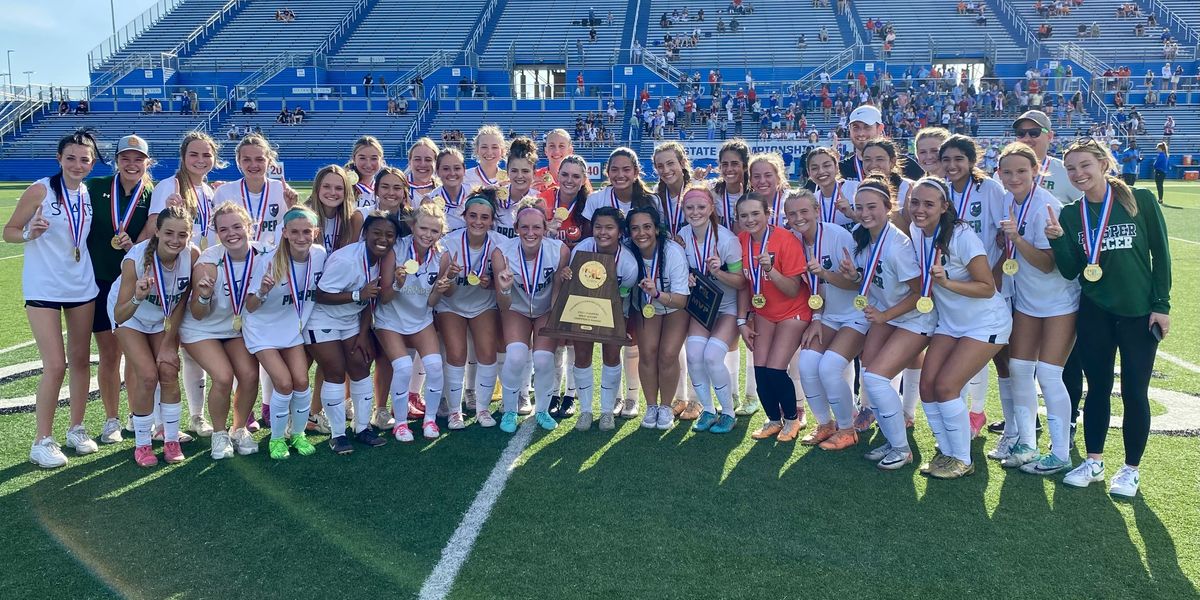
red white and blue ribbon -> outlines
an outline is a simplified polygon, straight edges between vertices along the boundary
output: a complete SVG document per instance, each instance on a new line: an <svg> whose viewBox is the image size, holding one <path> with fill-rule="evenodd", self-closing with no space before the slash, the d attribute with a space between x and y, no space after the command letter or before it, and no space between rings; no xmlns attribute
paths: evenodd
<svg viewBox="0 0 1200 600"><path fill-rule="evenodd" d="M882 260L885 247L885 241L891 228L885 225L880 233L878 238L871 251L868 264L864 272L864 277L859 292L859 296L866 296L868 290Z"/></svg>
<svg viewBox="0 0 1200 600"><path fill-rule="evenodd" d="M267 211L267 206L269 195L270 181L264 181L263 189L258 200L258 208L256 212L251 206L251 195L244 177L241 182L241 188L243 204L254 223L254 232L256 241L261 241L262 231Z"/></svg>
<svg viewBox="0 0 1200 600"><path fill-rule="evenodd" d="M1113 206L1113 191L1111 185L1107 185L1100 212L1099 221L1096 227L1092 227L1086 200L1079 203L1083 228L1085 247L1088 258L1088 264L1098 264L1102 246L1102 242L1111 214Z"/></svg>
<svg viewBox="0 0 1200 600"><path fill-rule="evenodd" d="M732 228L733 224L736 220L735 209L736 211L736 202L727 189L723 193L723 203L725 222L726 227Z"/></svg>
<svg viewBox="0 0 1200 600"><path fill-rule="evenodd" d="M937 249L937 240L939 236L941 228L940 222L936 227L932 236L926 237L922 231L921 245L918 255L921 261L920 267L921 271L921 297L930 297L932 286L931 268L936 263ZM928 249L926 246L928 241Z"/></svg>
<svg viewBox="0 0 1200 600"><path fill-rule="evenodd" d="M658 281L658 276L659 266L658 261L659 253L656 247L653 252L653 256L648 274L648 278L654 281ZM643 305L652 305L653 299L648 292L642 289Z"/></svg>
<svg viewBox="0 0 1200 600"><path fill-rule="evenodd" d="M209 230L211 226L210 219L212 208L212 198L203 192L194 190L197 196L197 217L198 223L200 229L199 234L201 238L207 238Z"/></svg>
<svg viewBox="0 0 1200 600"><path fill-rule="evenodd" d="M854 158L854 164L858 179L860 181L864 180L866 175L865 170L863 166L863 162L860 157L856 154Z"/></svg>
<svg viewBox="0 0 1200 600"><path fill-rule="evenodd" d="M811 256L809 255L807 245L802 243L801 245L804 252L804 256L806 265L813 258L819 260L821 251L823 236L823 224L817 222L815 225L814 242ZM810 271L806 273L811 294L817 294L817 289L819 282L819 277L817 273Z"/></svg>
<svg viewBox="0 0 1200 600"><path fill-rule="evenodd" d="M1019 210L1017 213L1017 229L1019 234L1025 224L1027 215L1033 203L1032 199L1038 187L1035 185L1028 194L1023 204L1019 205ZM1014 258L1015 254L1015 243L1011 240L1006 240L1006 254L1007 258ZM1013 197L1014 203L1016 199Z"/></svg>
<svg viewBox="0 0 1200 600"><path fill-rule="evenodd" d="M702 273L707 273L707 261L715 236L711 223L706 229L704 236L703 246L701 246L694 229L692 231L692 248L697 260L698 270Z"/></svg>
<svg viewBox="0 0 1200 600"><path fill-rule="evenodd" d="M1049 172L1049 169L1051 158L1048 154L1042 163L1034 183L1034 187L1041 187Z"/></svg>
<svg viewBox="0 0 1200 600"><path fill-rule="evenodd" d="M480 259L478 268L473 267L473 260L467 231L463 231L461 240L462 256L464 260L463 268L481 278L482 274L492 244L490 236L485 235L484 242L479 255Z"/></svg>
<svg viewBox="0 0 1200 600"><path fill-rule="evenodd" d="M445 187L441 187L440 193L444 200L446 209L456 208L464 202L466 198L466 189L460 186L456 199L452 201L448 192L447 192Z"/></svg>
<svg viewBox="0 0 1200 600"><path fill-rule="evenodd" d="M955 205L957 213L958 220L966 220L967 210L969 206L973 186L972 181L968 180L964 190L955 201ZM950 191L952 199L955 195L952 185Z"/></svg>
<svg viewBox="0 0 1200 600"><path fill-rule="evenodd" d="M304 326L303 317L304 304L306 300L306 294L309 286L311 275L311 257L305 260L305 277L303 281L303 285L299 285L299 279L297 274L295 261L289 257L289 268L290 272L289 283L289 289L294 304L298 319L298 326L302 331Z"/></svg>
<svg viewBox="0 0 1200 600"><path fill-rule="evenodd" d="M522 284L526 291L529 298L530 314L532 316L534 296L538 282L537 280L541 273L542 253L540 245L533 261L533 268L531 272L528 267L530 262L525 255L525 251L523 247L517 248L521 256L521 266Z"/></svg>
<svg viewBox="0 0 1200 600"><path fill-rule="evenodd" d="M836 203L841 193L842 182L839 181L835 183L832 194L827 199L818 188L818 193L820 194L821 202L822 222L834 223L837 210ZM828 205L826 202L828 199Z"/></svg>
<svg viewBox="0 0 1200 600"><path fill-rule="evenodd" d="M140 179L130 195L130 202L126 209L122 212L119 207L120 203L120 189L119 176L114 175L110 195L111 200L110 207L110 213L114 234L118 234L128 228L138 204L144 185L144 178Z"/></svg>
<svg viewBox="0 0 1200 600"><path fill-rule="evenodd" d="M155 252L152 260L155 271L155 283L165 321L170 318L170 314L173 308L169 293L174 287L177 277L173 277L172 281L172 285L168 286L165 281L165 269L160 258L159 254ZM182 258L177 255L176 262L177 268Z"/></svg>
<svg viewBox="0 0 1200 600"><path fill-rule="evenodd" d="M85 222L83 193L85 189L82 183L72 202L72 195L66 187L64 180L60 184L60 201L63 205L77 259L82 244L85 238L84 230Z"/></svg>
<svg viewBox="0 0 1200 600"><path fill-rule="evenodd" d="M489 178L483 170L480 164L473 168L478 177L485 185L490 186L494 186L498 182L499 176L499 171L496 178Z"/></svg>
<svg viewBox="0 0 1200 600"><path fill-rule="evenodd" d="M372 273L368 253L365 242L363 243L362 266L364 277L364 286L369 285L372 280ZM377 304L377 299L372 298L368 303L373 310Z"/></svg>
<svg viewBox="0 0 1200 600"><path fill-rule="evenodd" d="M752 237L748 238L747 245L747 254L750 258L749 263L749 270L751 278L753 293L759 296L762 292L762 267L759 258L763 253L768 251L768 241L774 227L767 226L763 234L757 253L750 253L750 247L753 243Z"/></svg>
<svg viewBox="0 0 1200 600"><path fill-rule="evenodd" d="M226 253L223 265L230 292L230 301L234 317L240 316L249 292L248 279L253 267L255 252L252 246L248 251L242 270L242 277L240 281L235 277L230 256Z"/></svg>
<svg viewBox="0 0 1200 600"><path fill-rule="evenodd" d="M772 212L769 219L771 225L782 225L785 218L783 210L784 208L783 196L784 196L783 190L779 190L775 195L775 197L772 203Z"/></svg>

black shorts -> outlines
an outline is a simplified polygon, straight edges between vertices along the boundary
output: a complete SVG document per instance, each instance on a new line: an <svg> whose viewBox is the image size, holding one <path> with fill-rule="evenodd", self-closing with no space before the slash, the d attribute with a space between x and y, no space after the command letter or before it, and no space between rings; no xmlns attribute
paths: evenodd
<svg viewBox="0 0 1200 600"><path fill-rule="evenodd" d="M59 310L70 310L93 302L92 300L80 302L62 302L33 300L26 300L25 307Z"/></svg>
<svg viewBox="0 0 1200 600"><path fill-rule="evenodd" d="M99 289L99 292L95 300L97 307L93 317L92 333L106 332L110 332L114 329L110 321L107 310L107 299L114 281L107 281L97 280L96 283Z"/></svg>

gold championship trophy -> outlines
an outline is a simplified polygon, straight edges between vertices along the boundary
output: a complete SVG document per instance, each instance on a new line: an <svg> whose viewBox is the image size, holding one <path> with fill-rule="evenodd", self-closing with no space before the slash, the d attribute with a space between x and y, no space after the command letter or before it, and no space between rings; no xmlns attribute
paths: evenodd
<svg viewBox="0 0 1200 600"><path fill-rule="evenodd" d="M606 344L629 345L631 341L627 333L613 256L594 252L579 252L572 258L571 267L573 277L565 283L552 308L550 322L538 333L553 338Z"/></svg>

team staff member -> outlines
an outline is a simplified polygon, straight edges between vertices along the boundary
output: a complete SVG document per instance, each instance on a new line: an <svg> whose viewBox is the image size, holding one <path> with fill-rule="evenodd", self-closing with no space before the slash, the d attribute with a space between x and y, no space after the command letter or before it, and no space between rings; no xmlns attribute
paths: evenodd
<svg viewBox="0 0 1200 600"><path fill-rule="evenodd" d="M1170 319L1171 260L1165 223L1153 193L1142 188L1131 189L1120 180L1107 174L1117 163L1099 143L1089 139L1075 142L1065 152L1065 162L1074 184L1085 193L1082 199L1064 207L1058 219L1053 219L1045 229L1060 273L1070 280L1082 274L1080 308L1077 318L1078 353L1089 385L1083 426L1088 458L1063 479L1066 484L1081 487L1104 479L1103 449L1108 430L1115 353L1120 350L1125 463L1113 478L1109 494L1133 497L1140 484L1140 461L1149 436L1150 412L1147 390L1159 339L1169 333Z"/></svg>
<svg viewBox="0 0 1200 600"><path fill-rule="evenodd" d="M865 178L867 171L862 162L862 151L868 141L878 137L884 137L885 128L880 110L872 105L861 105L849 114L850 141L854 148L854 153L844 158L839 164L841 178L847 180L861 180ZM905 160L903 177L912 180L919 179L924 174L916 160Z"/></svg>
<svg viewBox="0 0 1200 600"><path fill-rule="evenodd" d="M128 250L150 233L146 228L154 187L148 172L151 162L147 141L135 135L120 138L113 175L88 179L84 182L92 202L93 220L86 240L98 289L97 300L103 305L114 282L120 277L121 261ZM121 387L120 349L106 310L95 310L92 331L98 348L99 360L97 379L106 418L99 440L107 444L123 441L118 413ZM126 363L124 380L132 381L131 365Z"/></svg>

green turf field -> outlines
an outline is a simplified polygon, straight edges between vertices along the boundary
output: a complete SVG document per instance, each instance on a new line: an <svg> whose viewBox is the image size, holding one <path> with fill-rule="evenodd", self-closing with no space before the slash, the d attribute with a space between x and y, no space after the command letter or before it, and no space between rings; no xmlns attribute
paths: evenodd
<svg viewBox="0 0 1200 600"><path fill-rule="evenodd" d="M863 440L855 450L838 453L750 440L760 416L742 420L730 436L691 433L681 424L668 432L643 430L626 420L616 432L575 433L571 419L553 433L534 433L452 587L452 598L789 598L863 595L880 598L1191 598L1200 596L1200 521L1196 438L1153 435L1144 461L1142 493L1132 501L1113 502L1099 485L1082 491L1002 468L981 458L996 437L975 440L976 475L958 482L927 481L912 469L881 473L859 456L880 440ZM65 469L42 472L27 462L34 417L24 413L0 417L0 507L7 550L0 597L330 597L338 594L415 597L511 437L495 429L468 428L430 443L398 444L337 458L322 445L315 456L275 463L262 453L214 463L203 440L189 444L184 464L142 471L132 463L131 442L76 459ZM1174 261L1172 331L1160 349L1182 360L1200 364L1200 272L1200 184L1175 182L1169 186L1166 212ZM30 339L20 301L20 248L0 243L0 351ZM1159 358L1154 387L1200 395L1200 375ZM23 186L0 184L0 217L6 221ZM36 348L1 351L0 367L37 359ZM32 394L33 378L0 385L0 398ZM1121 460L1121 434L1113 430L1108 449L1110 477ZM928 454L934 442L920 417L913 448ZM103 412L93 403L86 423L98 433ZM61 439L67 416L61 410L55 429ZM989 414L1000 414L993 384Z"/></svg>

